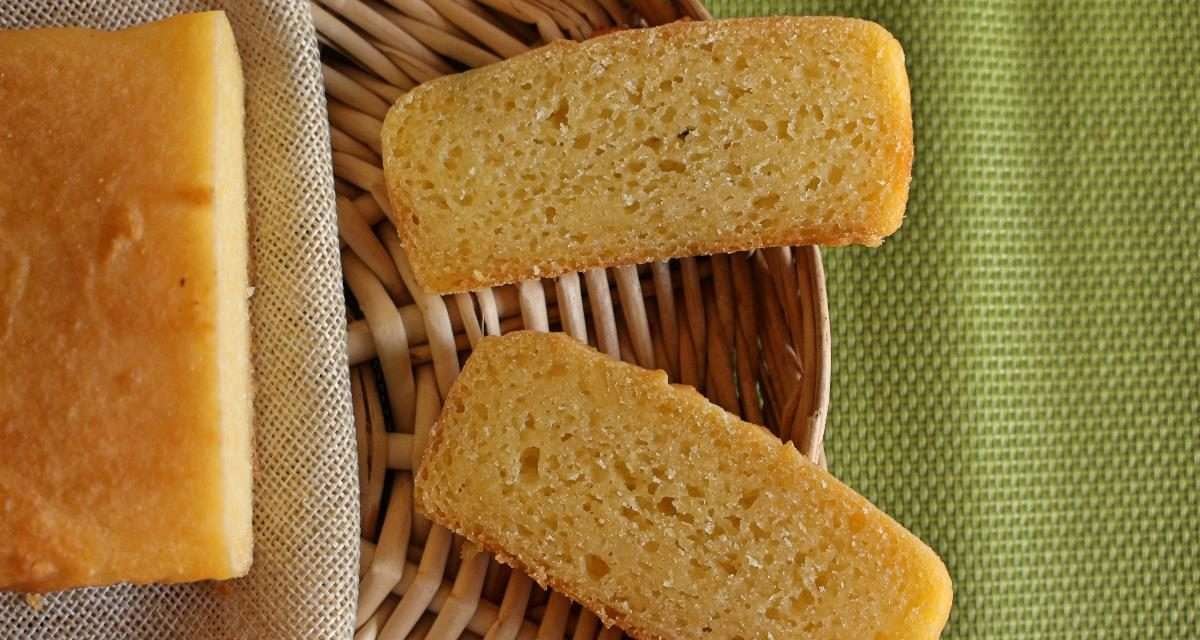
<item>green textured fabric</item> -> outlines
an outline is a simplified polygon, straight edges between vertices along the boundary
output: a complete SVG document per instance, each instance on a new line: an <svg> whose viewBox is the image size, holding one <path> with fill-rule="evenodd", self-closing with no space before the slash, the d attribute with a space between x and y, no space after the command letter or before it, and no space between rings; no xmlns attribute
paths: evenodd
<svg viewBox="0 0 1200 640"><path fill-rule="evenodd" d="M960 2L950 3L710 0L717 16L776 14L850 15L872 19L888 27L906 47L913 96L917 145L913 188L904 227L880 249L825 250L834 342L833 390L828 440L833 470L941 552L955 581L956 601L946 638L1114 638L1194 639L1200 637L1200 358L1200 2Z"/></svg>

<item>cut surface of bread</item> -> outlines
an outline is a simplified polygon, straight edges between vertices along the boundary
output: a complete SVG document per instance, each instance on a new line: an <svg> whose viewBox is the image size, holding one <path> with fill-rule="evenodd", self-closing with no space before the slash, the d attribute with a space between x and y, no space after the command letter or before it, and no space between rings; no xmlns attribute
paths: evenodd
<svg viewBox="0 0 1200 640"><path fill-rule="evenodd" d="M736 419L689 388L669 385L664 375L613 360L561 334L517 333L481 341L450 392L415 481L417 504L429 517L497 553L499 558L566 593L638 638L679 638L934 639L944 627L951 603L951 586L945 567L932 550L858 494L759 427Z"/></svg>
<svg viewBox="0 0 1200 640"><path fill-rule="evenodd" d="M114 33L71 28L0 32L0 387L0 589L44 591L121 582L172 582L227 578L246 574L251 564L251 387L242 74L233 34L223 12L183 16Z"/></svg>
<svg viewBox="0 0 1200 640"><path fill-rule="evenodd" d="M878 244L899 227L906 204L913 152L910 99L903 52L898 42L878 24L854 19L780 17L677 23L657 28L628 30L579 43L559 42L501 63L423 84L396 101L383 127L383 161L394 220L419 281L430 291L448 293L593 267L790 244Z"/></svg>

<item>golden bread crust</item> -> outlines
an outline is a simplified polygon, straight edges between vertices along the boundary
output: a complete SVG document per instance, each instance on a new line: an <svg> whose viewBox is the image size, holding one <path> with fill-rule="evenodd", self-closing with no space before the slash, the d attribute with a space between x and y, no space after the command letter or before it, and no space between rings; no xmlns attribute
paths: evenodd
<svg viewBox="0 0 1200 640"><path fill-rule="evenodd" d="M38 592L122 582L178 582L244 576L251 564L251 383L241 69L230 25L222 12L189 14L113 33L71 28L0 32L0 332L0 588Z"/></svg>

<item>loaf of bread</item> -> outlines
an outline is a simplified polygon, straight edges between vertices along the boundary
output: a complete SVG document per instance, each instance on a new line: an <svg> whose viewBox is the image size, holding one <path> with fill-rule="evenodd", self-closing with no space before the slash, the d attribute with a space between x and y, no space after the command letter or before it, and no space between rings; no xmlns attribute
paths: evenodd
<svg viewBox="0 0 1200 640"><path fill-rule="evenodd" d="M76 28L0 31L0 590L44 591L121 582L173 582L227 578L245 574L251 565L251 447L252 403L241 66L230 24L222 12L185 15L115 33Z"/></svg>
<svg viewBox="0 0 1200 640"><path fill-rule="evenodd" d="M450 392L415 481L417 504L429 517L496 553L498 558L590 607L604 620L641 639L764 638L927 640L937 638L949 614L952 588L945 568L933 551L866 500L763 429L733 417L689 388L669 386L664 375L612 360L564 335L522 332L481 341Z"/></svg>
<svg viewBox="0 0 1200 640"><path fill-rule="evenodd" d="M776 18L674 23L660 28L627 30L580 43L559 42L501 63L425 83L397 100L383 127L383 161L394 221L418 279L430 291L446 293L593 267L790 244L877 244L899 227L906 204L913 153L910 99L902 47L883 27L853 18Z"/></svg>

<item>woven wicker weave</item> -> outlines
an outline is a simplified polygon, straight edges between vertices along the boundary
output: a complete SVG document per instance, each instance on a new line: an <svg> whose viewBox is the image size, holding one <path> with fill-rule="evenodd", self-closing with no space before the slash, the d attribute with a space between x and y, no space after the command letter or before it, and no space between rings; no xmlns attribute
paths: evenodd
<svg viewBox="0 0 1200 640"><path fill-rule="evenodd" d="M601 628L594 616L475 549L413 511L411 467L420 455L446 392L477 339L519 328L564 331L626 361L666 370L673 381L694 385L719 405L796 443L800 450L823 464L822 439L828 402L829 328L820 255L813 247L782 248L603 269L445 297L424 293L414 279L393 227L384 218L385 197L380 157L380 127L389 105L404 91L423 81L513 56L556 38L584 39L608 30L711 17L698 0L636 0L629 7L620 0L387 0L323 0L311 8L323 49L346 283L353 299L349 328L350 371L358 436L363 544L356 639L453 638L464 637L562 639L620 638L620 630Z"/></svg>

